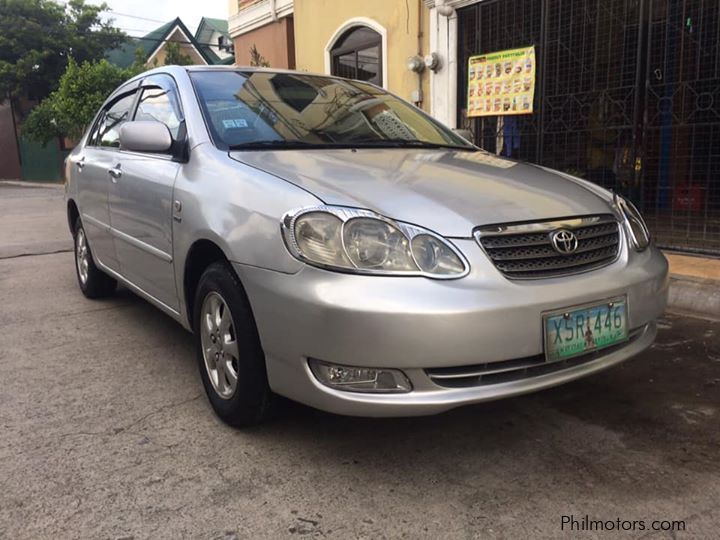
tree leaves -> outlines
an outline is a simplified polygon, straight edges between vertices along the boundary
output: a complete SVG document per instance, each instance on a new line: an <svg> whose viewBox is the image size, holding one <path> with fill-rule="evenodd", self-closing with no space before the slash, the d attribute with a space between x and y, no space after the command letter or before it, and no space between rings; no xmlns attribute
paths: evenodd
<svg viewBox="0 0 720 540"><path fill-rule="evenodd" d="M183 53L178 43L174 42L167 42L165 46L166 54L164 65L191 65L194 63L190 55Z"/></svg>
<svg viewBox="0 0 720 540"><path fill-rule="evenodd" d="M7 96L15 98L21 96L39 100L46 96L55 88L71 56L79 63L102 59L107 51L120 45L127 38L124 33L111 25L111 21L102 21L101 16L107 9L106 5L87 5L84 0L70 0L66 8L52 0L0 0L0 101Z"/></svg>
<svg viewBox="0 0 720 540"><path fill-rule="evenodd" d="M56 137L67 137L73 139L79 139L107 97L125 81L144 70L144 66L137 63L125 70L104 60L93 62L76 63L71 57L64 73L60 79L59 87L33 109L22 127L24 133L31 138L45 144Z"/></svg>

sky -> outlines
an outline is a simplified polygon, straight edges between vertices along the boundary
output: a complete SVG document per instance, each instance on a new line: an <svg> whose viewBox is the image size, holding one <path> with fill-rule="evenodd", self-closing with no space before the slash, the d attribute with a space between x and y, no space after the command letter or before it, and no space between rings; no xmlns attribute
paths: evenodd
<svg viewBox="0 0 720 540"><path fill-rule="evenodd" d="M114 25L132 36L141 36L146 34L161 25L179 16L191 32L195 32L202 16L223 19L228 19L228 0L104 0L112 10L111 17L115 20ZM88 3L100 4L103 0L88 0Z"/></svg>

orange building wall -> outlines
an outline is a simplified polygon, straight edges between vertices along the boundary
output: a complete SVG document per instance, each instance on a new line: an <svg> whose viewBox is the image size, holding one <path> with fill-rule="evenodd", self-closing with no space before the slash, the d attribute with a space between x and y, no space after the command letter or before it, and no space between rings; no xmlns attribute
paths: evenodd
<svg viewBox="0 0 720 540"><path fill-rule="evenodd" d="M271 67L295 69L295 50L293 17L286 17L234 38L235 56L236 64L242 66L250 66L250 50L254 44L258 51L269 63Z"/></svg>

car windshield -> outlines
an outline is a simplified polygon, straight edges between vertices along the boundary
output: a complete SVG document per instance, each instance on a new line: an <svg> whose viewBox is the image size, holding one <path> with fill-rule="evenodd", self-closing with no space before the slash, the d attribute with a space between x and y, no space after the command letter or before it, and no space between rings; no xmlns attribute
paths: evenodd
<svg viewBox="0 0 720 540"><path fill-rule="evenodd" d="M387 147L454 148L473 151L475 147L413 106L370 84L338 78L291 73L238 71L198 71L190 73L206 121L215 143L219 148L232 150L349 147Z"/></svg>

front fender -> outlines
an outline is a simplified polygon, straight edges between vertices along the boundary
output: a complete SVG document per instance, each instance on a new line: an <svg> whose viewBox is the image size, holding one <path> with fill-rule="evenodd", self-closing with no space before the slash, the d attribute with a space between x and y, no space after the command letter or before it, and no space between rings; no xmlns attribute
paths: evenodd
<svg viewBox="0 0 720 540"><path fill-rule="evenodd" d="M173 250L176 285L181 306L187 306L183 287L187 253L197 240L208 240L217 245L231 262L290 274L298 272L304 265L288 252L282 238L280 224L283 215L290 210L303 206L318 205L321 201L310 193L279 178L233 160L210 144L202 144L192 149L190 161L181 168L175 183L173 200L182 208L173 207Z"/></svg>

